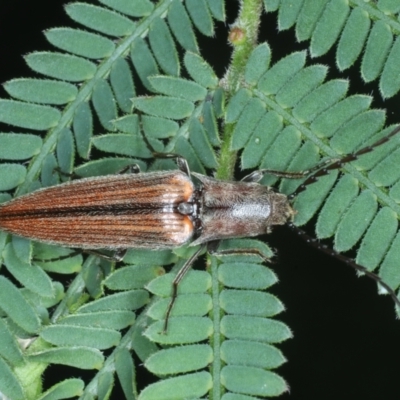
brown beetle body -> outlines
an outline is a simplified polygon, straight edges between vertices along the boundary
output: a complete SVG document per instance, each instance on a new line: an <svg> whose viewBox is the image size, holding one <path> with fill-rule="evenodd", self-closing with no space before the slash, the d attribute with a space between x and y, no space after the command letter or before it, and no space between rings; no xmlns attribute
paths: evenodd
<svg viewBox="0 0 400 400"><path fill-rule="evenodd" d="M138 248L160 249L173 248L191 242L195 245L221 239L259 235L268 232L270 225L284 224L293 213L289 205L287 197L257 183L219 181L199 174L192 174L202 183L197 190L190 178L184 171L171 171L118 175L82 179L43 189L10 201L0 206L0 229L21 236L48 243L87 249L115 249Z"/></svg>
<svg viewBox="0 0 400 400"><path fill-rule="evenodd" d="M178 204L189 201L193 197L194 186L189 177L180 171L117 175L94 178L86 178L39 190L12 200L0 206L0 229L21 236L48 243L87 249L98 249L102 248L115 249L136 247L141 248L172 248L188 242L193 235L193 225L189 216L183 215L177 211Z"/></svg>

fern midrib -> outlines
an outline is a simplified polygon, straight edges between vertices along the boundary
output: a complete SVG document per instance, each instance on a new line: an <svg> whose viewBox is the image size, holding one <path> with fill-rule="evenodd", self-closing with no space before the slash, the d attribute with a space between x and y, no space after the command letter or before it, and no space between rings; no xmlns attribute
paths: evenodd
<svg viewBox="0 0 400 400"><path fill-rule="evenodd" d="M69 126L73 118L76 108L83 102L90 98L94 88L98 80L103 79L108 76L115 61L122 56L127 54L133 41L137 38L143 36L150 27L151 23L158 18L162 17L167 11L173 0L162 0L150 15L139 23L133 33L120 41L117 45L113 53L99 65L95 74L91 79L81 84L77 97L63 111L61 118L56 127L49 131L45 139L40 153L32 160L28 169L25 181L20 186L17 191L18 196L28 192L32 182L38 175L41 169L42 164L47 155L53 151L57 142L58 136L61 130Z"/></svg>
<svg viewBox="0 0 400 400"><path fill-rule="evenodd" d="M295 118L272 99L268 97L263 93L255 88L253 93L260 98L268 107L276 111L284 119L297 128L307 139L311 141L326 155L332 158L337 158L342 156L334 151L331 147L326 144L309 129L303 125ZM371 192L375 194L379 203L389 206L399 217L400 214L400 205L395 202L392 198L377 187L368 177L368 176L359 171L353 166L351 164L347 164L341 168L349 173L357 179L360 185L371 190Z"/></svg>
<svg viewBox="0 0 400 400"><path fill-rule="evenodd" d="M212 320L213 322L213 332L212 343L214 358L212 365L213 386L212 391L212 399L221 399L221 386L220 384L221 368L220 348L223 338L220 331L221 325L221 310L219 301L220 293L218 274L218 262L216 257L211 257L211 266L210 270L212 277L212 283L211 292L213 308Z"/></svg>

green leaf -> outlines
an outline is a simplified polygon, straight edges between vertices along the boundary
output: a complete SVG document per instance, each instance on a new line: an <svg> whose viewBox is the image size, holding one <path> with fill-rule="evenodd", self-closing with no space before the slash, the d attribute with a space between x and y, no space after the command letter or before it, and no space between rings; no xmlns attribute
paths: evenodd
<svg viewBox="0 0 400 400"><path fill-rule="evenodd" d="M107 9L89 4L76 2L65 5L65 9L68 15L75 21L87 27L111 36L124 36L132 33L135 27L134 23L129 19L117 13Z"/></svg>
<svg viewBox="0 0 400 400"><path fill-rule="evenodd" d="M99 350L88 347L76 346L74 347L61 347L50 349L40 352L34 353L29 355L29 360L36 362L56 364L66 365L82 369L97 369L101 368L104 358L102 354Z"/></svg>
<svg viewBox="0 0 400 400"><path fill-rule="evenodd" d="M178 60L178 55L173 40L172 36L167 25L163 19L159 18L154 21L150 28L149 35L149 42L154 55L160 67L167 75L178 76L180 67Z"/></svg>
<svg viewBox="0 0 400 400"><path fill-rule="evenodd" d="M159 351L148 358L145 363L146 368L154 374L157 375L167 375L185 373L205 368L213 361L213 353L212 348L208 345L188 345L186 346L180 346Z"/></svg>
<svg viewBox="0 0 400 400"><path fill-rule="evenodd" d="M329 0L322 0L317 2L313 1L304 1L304 4L298 16L296 27L296 36L298 41L306 40L310 38L316 26L318 21L323 14L323 12Z"/></svg>
<svg viewBox="0 0 400 400"><path fill-rule="evenodd" d="M90 326L94 326L104 328L119 330L123 329L134 323L135 317L134 313L130 311L120 310L113 310L111 311L105 311L86 313L78 314L74 314L66 317L62 319L62 323L66 325Z"/></svg>
<svg viewBox="0 0 400 400"><path fill-rule="evenodd" d="M247 264L252 263L260 264L273 257L274 253L266 243L258 240L242 238L240 239L228 239L223 241L218 248L218 252L223 252L215 255L225 263L243 263ZM229 254L234 252L239 249L240 254Z"/></svg>
<svg viewBox="0 0 400 400"><path fill-rule="evenodd" d="M25 179L26 171L25 167L15 164L7 164L3 163L5 164L0 164L0 175L2 176L2 180L0 182L0 190L5 191L12 189L19 185Z"/></svg>
<svg viewBox="0 0 400 400"><path fill-rule="evenodd" d="M262 43L255 48L252 52L247 63L245 73L245 78L248 83L255 86L262 75L268 70L271 56L271 50L267 43Z"/></svg>
<svg viewBox="0 0 400 400"><path fill-rule="evenodd" d="M40 266L44 270L48 272L54 272L62 274L68 274L80 271L82 267L82 254L73 254L70 249L63 248L41 243L34 243L34 263Z"/></svg>
<svg viewBox="0 0 400 400"><path fill-rule="evenodd" d="M111 132L113 130L113 126L111 121L117 117L117 110L113 94L110 86L108 82L104 80L99 80L94 88L92 101L100 121L103 127Z"/></svg>
<svg viewBox="0 0 400 400"><path fill-rule="evenodd" d="M212 301L210 295L203 293L179 294L175 302L170 314L173 317L186 316L190 315L195 316L205 316L212 308ZM155 320L165 320L167 310L171 300L169 297L164 299L159 299L150 306L147 311L148 316Z"/></svg>
<svg viewBox="0 0 400 400"><path fill-rule="evenodd" d="M6 324L3 318L0 321L0 334L2 339L0 342L0 356L2 357L12 364L19 365L23 363L23 356L20 348L17 342L17 340L12 334L10 330Z"/></svg>
<svg viewBox="0 0 400 400"><path fill-rule="evenodd" d="M71 173L73 169L75 157L75 152L73 136L71 131L67 127L60 132L58 139L56 151L59 168L65 173Z"/></svg>
<svg viewBox="0 0 400 400"><path fill-rule="evenodd" d="M308 122L312 121L320 114L334 105L345 96L348 89L348 81L344 80L332 80L320 86L302 99L300 103L293 108L293 115L301 122Z"/></svg>
<svg viewBox="0 0 400 400"><path fill-rule="evenodd" d="M131 46L131 51L130 55L132 63L136 71L140 78L142 83L149 91L153 89L148 79L149 76L155 75L159 74L157 63L154 57L147 44L144 40L140 38L136 38L133 42Z"/></svg>
<svg viewBox="0 0 400 400"><path fill-rule="evenodd" d="M369 191L365 190L357 197L342 217L342 219L338 227L335 237L335 249L340 252L343 252L351 248L356 244L370 224L377 211L378 207L375 196Z"/></svg>
<svg viewBox="0 0 400 400"><path fill-rule="evenodd" d="M191 115L194 109L193 103L189 101L183 99L172 97L158 96L154 96L149 98L143 98L137 97L132 100L133 106L139 110L145 113L155 116L179 120L187 117Z"/></svg>
<svg viewBox="0 0 400 400"><path fill-rule="evenodd" d="M78 82L90 79L94 76L97 67L91 62L83 58L71 55L59 53L41 52L36 52L30 54L25 57L26 62L31 69L37 72L57 79L75 82Z"/></svg>
<svg viewBox="0 0 400 400"><path fill-rule="evenodd" d="M320 65L317 65L305 68L298 72L276 95L276 101L284 108L292 107L298 104L303 98L305 96L322 83L327 73L327 67Z"/></svg>
<svg viewBox="0 0 400 400"><path fill-rule="evenodd" d="M156 266L135 265L132 265L121 268L119 268L108 276L104 283L105 286L112 290L128 290L142 288L158 276L163 274L164 272L163 268Z"/></svg>
<svg viewBox="0 0 400 400"><path fill-rule="evenodd" d="M370 110L358 115L344 124L335 134L331 139L330 144L334 150L341 154L345 154L355 150L361 146L363 138L368 138L383 128L385 117L383 110Z"/></svg>
<svg viewBox="0 0 400 400"><path fill-rule="evenodd" d="M127 134L106 134L108 135L97 136L92 138L92 144L98 149L107 152L114 153L136 157L148 158L153 157L151 153L148 149L146 144L140 136L136 136Z"/></svg>
<svg viewBox="0 0 400 400"><path fill-rule="evenodd" d="M286 361L281 352L275 347L271 345L259 342L236 340L225 340L221 346L221 357L224 362L229 365L243 365L269 369L276 368L278 367Z"/></svg>
<svg viewBox="0 0 400 400"><path fill-rule="evenodd" d="M194 25L198 28L201 33L207 36L213 36L214 32L213 24L210 12L208 8L207 2L204 0L186 0L185 4L189 14L192 20Z"/></svg>
<svg viewBox="0 0 400 400"><path fill-rule="evenodd" d="M40 336L45 340L52 344L60 346L76 346L76 345L93 348L101 350L113 347L119 343L121 337L120 333L114 330L101 328L90 327L72 326L60 324L45 327L40 333Z"/></svg>
<svg viewBox="0 0 400 400"><path fill-rule="evenodd" d="M117 354L115 360L115 366L118 377L126 398L129 400L133 400L137 398L137 389L135 383L135 369L131 355L127 349L121 349Z"/></svg>
<svg viewBox="0 0 400 400"><path fill-rule="evenodd" d="M93 127L93 123L92 114L89 106L87 102L82 102L76 109L74 114L73 121L73 130L75 138L75 141L78 153L82 158L87 159L89 156L92 133Z"/></svg>
<svg viewBox="0 0 400 400"><path fill-rule="evenodd" d="M288 126L280 132L275 141L268 149L265 153L262 161L261 162L261 167L281 171L285 171L297 152L301 146L301 139L300 132L293 126ZM277 179L275 176L263 177L263 182L268 185L273 184Z"/></svg>
<svg viewBox="0 0 400 400"><path fill-rule="evenodd" d="M118 310L131 310L135 309L140 308L148 302L148 293L144 290L133 290L120 293L116 293L96 300L84 305L79 308L79 312L84 313L89 313L101 311Z"/></svg>
<svg viewBox="0 0 400 400"><path fill-rule="evenodd" d="M207 94L207 90L202 86L192 81L180 78L169 76L154 76L149 78L151 84L156 92L167 95L173 97L180 97L187 100L194 102L204 99Z"/></svg>
<svg viewBox="0 0 400 400"><path fill-rule="evenodd" d="M361 53L369 31L370 29L371 21L368 14L360 8L357 7L352 10L344 28L342 32L338 46L337 55L337 64L340 70L344 70L353 65Z"/></svg>
<svg viewBox="0 0 400 400"><path fill-rule="evenodd" d="M68 28L54 28L46 31L45 34L48 41L54 45L54 46L66 51L86 58L99 59L110 56L115 48L114 42L102 36L85 31Z"/></svg>
<svg viewBox="0 0 400 400"><path fill-rule="evenodd" d="M368 109L371 103L372 97L361 95L355 95L346 98L323 112L315 118L311 125L311 129L319 136L326 137L331 137L340 126L359 114Z"/></svg>
<svg viewBox="0 0 400 400"><path fill-rule="evenodd" d="M227 107L226 114L226 123L232 123L238 120L240 115L241 115L251 98L251 92L246 89L242 88L237 91L230 101Z"/></svg>
<svg viewBox="0 0 400 400"><path fill-rule="evenodd" d="M278 280L277 276L268 268L262 265L256 264L234 263L223 263L219 268L218 272L220 281L226 286L234 288L241 288L263 290L275 284Z"/></svg>
<svg viewBox="0 0 400 400"><path fill-rule="evenodd" d="M264 293L259 291L241 290L223 290L220 295L221 308L226 312L231 314L252 315L263 317L270 317L280 313L284 310L283 304L274 296L268 293Z"/></svg>
<svg viewBox="0 0 400 400"><path fill-rule="evenodd" d="M200 398L210 390L212 386L212 380L211 375L207 372L204 371L191 374L170 378L150 385L142 391L138 399L141 400L166 400L171 399L169 393L174 393L175 399L183 399L191 397L194 398Z"/></svg>
<svg viewBox="0 0 400 400"><path fill-rule="evenodd" d="M383 281L387 283L391 288L397 288L400 284L400 273L397 262L400 255L400 235L398 232L393 240L389 249L381 265L379 274Z"/></svg>
<svg viewBox="0 0 400 400"><path fill-rule="evenodd" d="M302 7L304 3L304 1L281 0L281 4L279 8L278 23L279 30L284 30L288 29L294 25Z"/></svg>
<svg viewBox="0 0 400 400"><path fill-rule="evenodd" d="M241 164L243 169L253 168L259 165L261 160L269 147L283 128L283 124L282 117L274 111L265 113L261 119L260 119L242 153ZM265 127L268 126L268 135L265 135Z"/></svg>
<svg viewBox="0 0 400 400"><path fill-rule="evenodd" d="M78 91L74 85L64 82L50 80L23 78L18 79L14 79L7 82L4 85L5 90L12 96L20 100L37 103L54 104L59 105L71 102L76 98Z"/></svg>
<svg viewBox="0 0 400 400"><path fill-rule="evenodd" d="M136 114L127 114L126 116L113 120L112 123L113 127L118 130L122 132L131 134L135 135L139 135L140 130L139 127L139 116Z"/></svg>
<svg viewBox="0 0 400 400"><path fill-rule="evenodd" d="M196 37L193 28L192 24L188 15L185 8L180 0L173 0L169 10L168 17L168 22L172 32L177 40L180 44L185 50L190 51L194 53L198 53L198 47Z"/></svg>
<svg viewBox="0 0 400 400"><path fill-rule="evenodd" d="M12 245L8 244L4 251L4 262L8 270L19 282L32 291L45 297L51 297L53 293L53 288L52 283L49 277L40 267L31 264L18 258Z"/></svg>
<svg viewBox="0 0 400 400"><path fill-rule="evenodd" d="M116 158L110 157L92 161L90 161L76 168L74 172L81 177L88 177L99 176L118 173L125 168L134 164L138 164L140 166L141 170L145 170L145 165L142 161L134 160L128 157L124 157Z"/></svg>
<svg viewBox="0 0 400 400"><path fill-rule="evenodd" d="M205 131L203 127L197 119L192 119L189 129L190 131L190 141L197 154L203 165L209 168L216 168L218 164L217 162L216 155L209 141Z"/></svg>
<svg viewBox="0 0 400 400"><path fill-rule="evenodd" d="M38 317L29 303L24 298L21 293L9 280L2 276L0 276L0 297L1 309L19 326L27 332L32 333L36 333L40 326L39 318ZM10 303L9 299L14 299Z"/></svg>
<svg viewBox="0 0 400 400"><path fill-rule="evenodd" d="M223 97L219 98L218 93L221 92L217 90L217 92L214 92L214 106L209 102L205 102L203 105L203 111L202 115L203 119L202 124L207 134L209 140L212 145L216 146L220 144L220 138L218 128L217 117L221 117L223 113L224 101ZM218 102L220 104L215 104Z"/></svg>
<svg viewBox="0 0 400 400"><path fill-rule="evenodd" d="M238 120L233 133L232 137L231 150L239 150L245 146L249 137L255 129L259 122L266 112L265 104L256 98L249 99L249 101Z"/></svg>
<svg viewBox="0 0 400 400"><path fill-rule="evenodd" d="M209 289L211 285L210 277L208 273L204 271L200 271L190 270L185 276L185 278L179 286L178 291L179 294L192 293L202 293ZM176 274L170 273L158 277L150 282L145 288L158 296L170 296L171 292L172 283Z"/></svg>
<svg viewBox="0 0 400 400"><path fill-rule="evenodd" d="M127 252L124 258L125 263L140 264L149 266L158 265L166 265L177 262L177 257L169 250L151 250L139 249L135 249Z"/></svg>
<svg viewBox="0 0 400 400"><path fill-rule="evenodd" d="M100 0L101 3L106 5L109 7L128 15L138 17L149 15L155 6L148 0L137 0L133 3L128 0Z"/></svg>
<svg viewBox="0 0 400 400"><path fill-rule="evenodd" d="M278 375L272 372L253 367L233 366L225 366L221 372L221 383L229 390L236 392L265 397L273 396L277 396L289 390L289 389L285 381Z"/></svg>
<svg viewBox="0 0 400 400"><path fill-rule="evenodd" d="M387 252L389 245L393 240L398 228L398 223L394 212L387 207L383 207L377 214L368 229L363 239L358 252L356 260L358 264L366 266L369 270L373 270L380 263Z"/></svg>
<svg viewBox="0 0 400 400"><path fill-rule="evenodd" d="M391 50L385 63L380 82L380 89L381 93L384 98L388 98L394 96L400 89L400 81L397 67L400 60L400 42L399 38L397 38L391 49Z"/></svg>
<svg viewBox="0 0 400 400"><path fill-rule="evenodd" d="M131 108L131 99L136 95L135 88L130 67L128 63L125 59L118 59L114 64L111 70L110 78L110 82L117 101L118 105L124 112L128 113Z"/></svg>
<svg viewBox="0 0 400 400"><path fill-rule="evenodd" d="M0 389L1 393L11 399L24 399L25 395L21 384L16 377L11 369L5 361L0 357Z"/></svg>
<svg viewBox="0 0 400 400"><path fill-rule="evenodd" d="M276 94L294 75L304 67L305 63L306 52L298 52L297 53L293 53L282 59L269 69L261 78L258 84L258 88L263 92L267 94Z"/></svg>
<svg viewBox="0 0 400 400"><path fill-rule="evenodd" d="M211 336L213 332L213 328L212 321L208 318L204 317L186 316L180 317L171 317L168 322L168 334L163 333L164 321L158 321L149 326L143 334L152 341L162 344L187 344L194 343L205 340Z"/></svg>
<svg viewBox="0 0 400 400"><path fill-rule="evenodd" d="M361 66L361 73L364 81L368 82L372 81L378 77L382 70L393 41L393 36L389 27L384 21L377 21L373 26L370 32L366 46L364 51L364 55Z"/></svg>
<svg viewBox="0 0 400 400"><path fill-rule="evenodd" d="M192 52L186 52L184 59L184 63L189 75L193 78L195 82L207 88L214 88L218 83L218 79L215 73L210 65L202 58L198 55Z"/></svg>
<svg viewBox="0 0 400 400"><path fill-rule="evenodd" d="M179 124L177 122L164 118L143 115L141 119L142 124L144 132L148 137L160 138L161 139L165 138L174 137L177 133L179 128Z"/></svg>
<svg viewBox="0 0 400 400"><path fill-rule="evenodd" d="M330 1L327 5L317 23L311 39L311 47L310 49L312 57L317 57L323 55L331 48L338 38L350 12L350 8L347 2L343 1Z"/></svg>
<svg viewBox="0 0 400 400"><path fill-rule="evenodd" d="M214 18L220 21L225 21L226 16L225 13L225 4L223 0L208 0L207 3L208 7Z"/></svg>
<svg viewBox="0 0 400 400"><path fill-rule="evenodd" d="M332 236L336 230L340 220L341 216L358 194L358 186L356 180L348 176L344 176L337 184L329 196L318 218L316 229L316 231L318 238L324 238Z"/></svg>
<svg viewBox="0 0 400 400"><path fill-rule="evenodd" d="M18 160L22 160L30 158L39 153L42 146L42 139L38 136L30 134L6 133L0 133L0 159Z"/></svg>
<svg viewBox="0 0 400 400"><path fill-rule="evenodd" d="M269 343L279 343L292 337L292 333L286 325L279 321L271 319L252 316L234 315L225 315L221 321L221 333L228 338L233 339L237 339L257 341Z"/></svg>
<svg viewBox="0 0 400 400"><path fill-rule="evenodd" d="M294 203L294 208L299 213L295 216L294 221L297 226L301 226L308 222L320 207L323 203L326 197L329 193L337 178L337 173L332 171L329 175L319 179L318 182L311 186L310 189L300 194L296 199Z"/></svg>
<svg viewBox="0 0 400 400"><path fill-rule="evenodd" d="M60 112L54 108L47 106L38 105L32 104L9 100L0 99L0 121L4 123L29 129L40 130L48 129L56 125L60 118Z"/></svg>
<svg viewBox="0 0 400 400"><path fill-rule="evenodd" d="M83 393L84 383L81 379L66 379L55 385L45 392L44 395L39 398L39 400L56 400L74 397L79 396Z"/></svg>

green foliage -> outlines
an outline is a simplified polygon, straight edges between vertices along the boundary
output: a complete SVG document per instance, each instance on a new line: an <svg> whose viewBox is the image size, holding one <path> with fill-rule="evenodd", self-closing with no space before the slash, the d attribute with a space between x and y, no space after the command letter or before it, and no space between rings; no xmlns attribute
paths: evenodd
<svg viewBox="0 0 400 400"><path fill-rule="evenodd" d="M384 111L370 109L372 96L347 94L349 82L343 79L327 79L328 68L307 58L306 51L294 52L272 63L273 48L267 43L256 44L257 26L262 9L258 0L244 0L234 27L248 27L243 39L232 39L233 57L224 78L219 76L200 53L197 36L214 36L216 21L226 21L223 0L160 0L156 5L147 0L94 0L90 3L69 3L64 9L79 27L48 29L45 36L58 51L33 52L25 57L30 68L47 79L16 78L3 85L12 99L0 99L0 121L31 133L0 132L0 190L21 194L65 180L54 169L86 177L114 173L132 164L138 164L143 171L176 168L170 160L152 160L152 151L178 153L187 159L191 170L204 173L216 168L217 176L228 179L238 155L242 169L306 170L322 160L353 152L387 135ZM273 371L286 361L275 345L293 336L287 326L275 318L285 308L278 298L267 291L278 279L258 255L245 250L257 249L267 260L274 255L267 245L251 238L225 241L219 249L244 249L243 254L208 257L207 271L190 271L178 288L178 298L172 311L167 334L162 333L173 278L190 251L179 249L172 251L130 250L119 268L92 255L85 259L64 249L0 235L3 265L12 279L0 275L0 392L13 399L109 398L117 379L127 399L177 399L205 397L228 400L276 396L288 390L288 384ZM398 221L400 196L398 136L378 148L311 185L294 202L296 225L303 225L315 216L317 238L333 238L336 251L356 250L358 263L378 272L394 290L400 286ZM278 27L282 30L294 27L297 39L309 43L311 58L319 57L335 46L338 69L345 70L361 59L361 77L367 82L377 80L382 97L392 97L400 90L398 22L392 15L400 10L387 1L264 0L264 12L277 11ZM42 393L42 373L54 363L96 371L88 383L80 379L65 379ZM135 364L131 352L160 380L144 388L137 388ZM282 193L291 194L302 181L281 180L278 187ZM263 184L274 185L278 178L266 175ZM33 342L21 350L17 342L26 338ZM91 159L91 149L101 152L100 159ZM18 160L29 160L29 167L9 162ZM69 276L67 284L59 281L61 273ZM165 267L176 264L171 273L165 274ZM43 140L36 131L48 131Z"/></svg>

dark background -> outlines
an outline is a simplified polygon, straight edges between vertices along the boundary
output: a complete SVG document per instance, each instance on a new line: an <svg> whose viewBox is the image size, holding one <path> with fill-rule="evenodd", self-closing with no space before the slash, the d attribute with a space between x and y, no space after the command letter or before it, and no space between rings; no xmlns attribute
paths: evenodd
<svg viewBox="0 0 400 400"><path fill-rule="evenodd" d="M279 346L289 362L278 370L290 385L291 391L281 398L287 399L384 399L398 399L398 364L400 357L400 321L395 320L394 305L388 296L378 296L375 283L367 278L357 278L353 270L337 260L306 244L287 228L283 226L264 238L278 252L273 267L280 280L272 290L284 303L288 309L278 317L293 330L294 338ZM73 25L62 9L63 1L45 0L14 0L0 3L0 55L1 59L0 82L13 78L33 75L21 57L31 51L52 49L43 36L42 31L52 27ZM278 33L276 26L276 14L264 18L260 33L262 40L268 40L273 52L273 61L295 50L303 49L307 46L295 43L293 31ZM220 23L217 30L218 44L212 38L200 42L203 54L214 67L219 76L223 74L230 58L230 49L226 42L228 27ZM334 51L317 61L331 66L329 78L341 77L351 79L351 93L377 94L377 86L373 84L364 85L358 76L359 62L349 71L340 74L334 66ZM375 101L373 106L387 109L389 123L398 122L397 109L398 97L388 101ZM228 22L233 23L237 3L231 1ZM49 370L57 374L63 372L59 368ZM1 88L1 97L8 97Z"/></svg>

